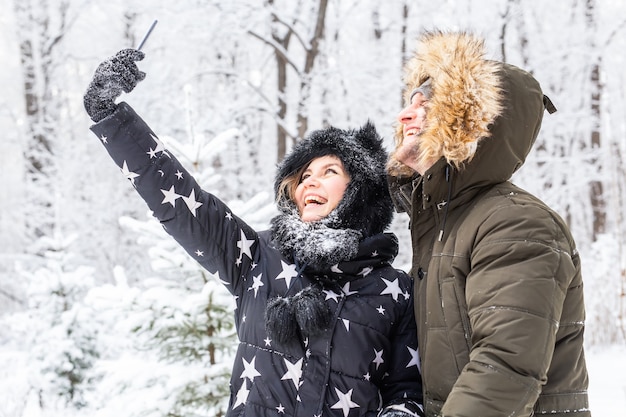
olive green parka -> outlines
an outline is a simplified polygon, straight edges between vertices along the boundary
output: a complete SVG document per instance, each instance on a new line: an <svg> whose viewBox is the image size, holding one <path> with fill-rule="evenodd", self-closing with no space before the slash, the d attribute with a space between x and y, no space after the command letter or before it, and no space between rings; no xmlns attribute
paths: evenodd
<svg viewBox="0 0 626 417"><path fill-rule="evenodd" d="M539 199L510 182L511 176L523 163L537 137L545 109L555 110L532 75L516 67L484 58L484 41L468 33L427 32L419 38L416 53L406 66L406 100L415 88L430 78L431 95L427 105L426 126L420 137L425 157L440 156L440 160L421 176L391 156L389 164L390 184L398 210L409 213L413 253L411 274L415 281L415 309L423 379L426 416L469 417L548 415L590 417L587 398L588 379L583 350L583 338L585 314L579 253L566 223ZM400 126L395 138L398 144L403 140Z"/></svg>

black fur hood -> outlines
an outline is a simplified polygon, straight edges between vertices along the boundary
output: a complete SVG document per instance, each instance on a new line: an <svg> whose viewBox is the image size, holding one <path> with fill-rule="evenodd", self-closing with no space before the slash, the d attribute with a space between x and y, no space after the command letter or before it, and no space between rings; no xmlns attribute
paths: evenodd
<svg viewBox="0 0 626 417"><path fill-rule="evenodd" d="M278 167L275 183L275 191L277 195L277 203L280 214L272 220L273 239L285 256L293 257L293 251L315 234L326 235L338 243L330 252L304 255L307 262L321 255L323 265L330 266L340 261L349 259L357 253L359 240L383 232L391 222L393 214L393 205L389 192L386 176L387 153L383 147L382 140L371 121L358 129L347 130L331 127L314 131L295 146ZM294 173L314 159L327 155L334 155L340 158L351 178L342 200L336 208L325 218L318 222L304 223L299 221L299 217L295 203L286 196L278 196L279 185L284 178ZM299 237L298 242L293 241Z"/></svg>

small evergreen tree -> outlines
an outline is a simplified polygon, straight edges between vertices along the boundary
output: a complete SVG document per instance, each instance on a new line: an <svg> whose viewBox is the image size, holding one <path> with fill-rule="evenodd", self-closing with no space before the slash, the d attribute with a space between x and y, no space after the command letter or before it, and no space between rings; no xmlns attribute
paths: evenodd
<svg viewBox="0 0 626 417"><path fill-rule="evenodd" d="M122 220L126 226L142 234L142 244L150 245L149 252L153 268L159 277L143 281L144 287L130 307L141 319L133 324L130 329L139 337L139 349L147 349L154 352L159 362L170 365L177 376L172 375L168 384L170 389L163 391L167 397L167 412L162 414L169 417L180 416L188 417L209 415L220 416L225 412L230 395L229 387L230 369L237 343L233 317L234 301L216 276L210 274L191 259L174 240L163 232L155 221L140 222L127 218Z"/></svg>

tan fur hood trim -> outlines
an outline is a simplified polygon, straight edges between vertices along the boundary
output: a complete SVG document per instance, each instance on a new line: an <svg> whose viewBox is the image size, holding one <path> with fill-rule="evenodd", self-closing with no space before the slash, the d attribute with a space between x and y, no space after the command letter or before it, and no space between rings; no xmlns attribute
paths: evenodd
<svg viewBox="0 0 626 417"><path fill-rule="evenodd" d="M451 164L458 168L473 157L480 139L490 136L489 127L502 110L500 82L498 74L500 67L498 62L484 59L485 47L483 39L465 32L454 33L438 31L425 33L418 38L415 54L406 64L404 78L406 86L404 94L405 103L408 104L411 91L430 78L432 86L432 95L427 105L426 128L421 135L422 160L438 159L442 156ZM388 165L390 175L413 175L414 171L394 158L393 152ZM403 141L402 126L398 124L395 137L397 147Z"/></svg>

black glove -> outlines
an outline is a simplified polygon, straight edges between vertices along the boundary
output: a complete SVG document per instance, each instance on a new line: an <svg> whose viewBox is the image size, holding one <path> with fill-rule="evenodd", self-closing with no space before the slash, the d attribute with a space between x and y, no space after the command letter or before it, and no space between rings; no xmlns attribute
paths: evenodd
<svg viewBox="0 0 626 417"><path fill-rule="evenodd" d="M116 107L115 100L123 92L127 93L133 90L137 83L145 78L145 73L140 71L134 61L141 61L144 57L144 53L138 50L132 49L123 49L114 56L102 62L95 71L93 78L84 95L84 106L89 116L94 122L98 122L113 113Z"/></svg>

